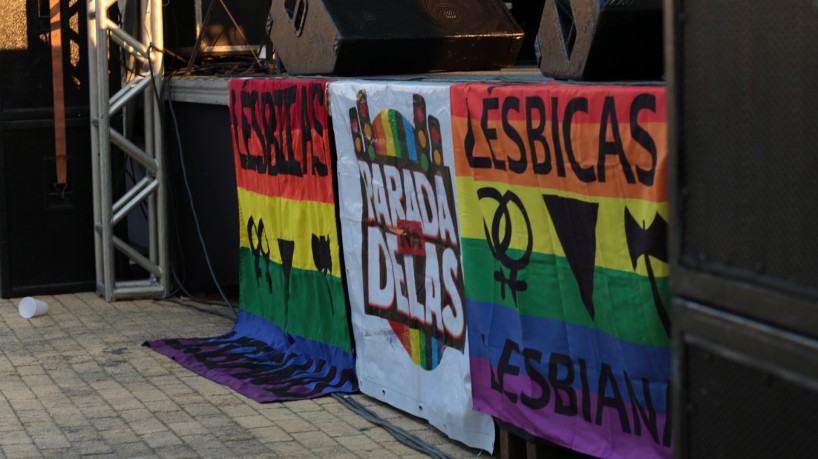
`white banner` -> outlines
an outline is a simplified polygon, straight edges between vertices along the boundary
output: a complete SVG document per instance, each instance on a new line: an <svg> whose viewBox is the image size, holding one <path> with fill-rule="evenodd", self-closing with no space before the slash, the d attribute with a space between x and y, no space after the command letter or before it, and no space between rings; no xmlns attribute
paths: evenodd
<svg viewBox="0 0 818 459"><path fill-rule="evenodd" d="M450 437L472 447L493 451L494 431L492 417L473 411L466 327L465 306L451 130L449 84L434 83L345 81L331 83L329 89L338 161L339 201L343 247L357 357L356 366L361 392L428 421Z"/></svg>

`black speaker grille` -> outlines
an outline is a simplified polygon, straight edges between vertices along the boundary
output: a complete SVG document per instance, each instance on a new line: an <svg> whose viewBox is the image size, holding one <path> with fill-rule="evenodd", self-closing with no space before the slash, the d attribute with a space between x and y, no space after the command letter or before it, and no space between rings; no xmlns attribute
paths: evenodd
<svg viewBox="0 0 818 459"><path fill-rule="evenodd" d="M680 169L682 181L682 263L714 270L718 274L733 273L814 297L818 287L818 186L818 79L818 7L815 2L804 0L783 0L772 2L747 2L743 0L684 0L684 21L680 26L682 76L680 80Z"/></svg>
<svg viewBox="0 0 818 459"><path fill-rule="evenodd" d="M813 458L818 450L818 437L813 433L818 421L818 393L749 366L745 366L697 347L686 347L686 362L688 390L685 402L687 437L675 440L683 441L691 458Z"/></svg>
<svg viewBox="0 0 818 459"><path fill-rule="evenodd" d="M373 37L384 38L437 38L481 34L507 35L512 23L509 13L503 3L497 0L419 0L413 1L357 0L329 1L324 2L328 12L340 29L341 36L348 39Z"/></svg>

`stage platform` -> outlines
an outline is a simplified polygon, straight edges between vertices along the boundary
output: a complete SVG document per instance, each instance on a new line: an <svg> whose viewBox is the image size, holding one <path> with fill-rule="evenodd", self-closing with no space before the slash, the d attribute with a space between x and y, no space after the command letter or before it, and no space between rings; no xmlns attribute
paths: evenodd
<svg viewBox="0 0 818 459"><path fill-rule="evenodd" d="M567 80L557 80L544 76L538 67L533 66L520 66L494 71L444 72L398 75L386 75L347 77L328 76L298 77L285 75L265 74L205 76L175 76L170 79L170 99L175 102L191 103L228 106L228 86L230 80L240 78L320 79L325 78L330 80L401 81L456 83L536 84L558 81L558 82L585 85L590 83ZM665 81L650 80L645 81L611 82L592 82L596 85L624 85L665 86Z"/></svg>

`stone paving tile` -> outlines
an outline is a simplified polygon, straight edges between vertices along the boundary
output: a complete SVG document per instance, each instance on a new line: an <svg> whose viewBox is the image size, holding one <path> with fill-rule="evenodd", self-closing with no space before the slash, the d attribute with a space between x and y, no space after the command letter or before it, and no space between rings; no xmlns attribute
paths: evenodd
<svg viewBox="0 0 818 459"><path fill-rule="evenodd" d="M318 428L306 421L299 419L294 419L282 425L282 428L287 432L291 434L299 433L304 432L317 431Z"/></svg>
<svg viewBox="0 0 818 459"><path fill-rule="evenodd" d="M148 446L155 448L163 446L167 446L183 444L183 442L177 435L172 432L166 431L155 432L148 435L144 435L142 439Z"/></svg>
<svg viewBox="0 0 818 459"><path fill-rule="evenodd" d="M183 444L178 444L176 445L162 446L154 449L153 451L159 456L163 458L195 458L199 457L199 453L187 445Z"/></svg>
<svg viewBox="0 0 818 459"><path fill-rule="evenodd" d="M118 445L129 444L139 441L139 437L129 428L125 427L118 430L111 430L99 432L100 437L105 441L105 443L113 447Z"/></svg>
<svg viewBox="0 0 818 459"><path fill-rule="evenodd" d="M63 428L62 431L66 437L70 438L72 442L87 441L91 441L99 439L100 435L91 425L86 425L78 427Z"/></svg>
<svg viewBox="0 0 818 459"><path fill-rule="evenodd" d="M114 454L119 457L123 458L148 457L153 455L152 449L146 444L142 442L132 442L130 443L124 443L111 445Z"/></svg>
<svg viewBox="0 0 818 459"><path fill-rule="evenodd" d="M258 428L249 430L253 435L263 443L274 443L279 442L292 441L293 437L278 426L273 425L271 426Z"/></svg>
<svg viewBox="0 0 818 459"><path fill-rule="evenodd" d="M39 435L32 435L32 439L35 445L41 450L48 449L59 449L69 447L70 444L65 436L58 431L48 433Z"/></svg>
<svg viewBox="0 0 818 459"><path fill-rule="evenodd" d="M270 452L269 448L267 446L256 440L227 440L222 443L237 455L245 457L260 457Z"/></svg>
<svg viewBox="0 0 818 459"><path fill-rule="evenodd" d="M168 424L168 428L172 431L178 436L182 436L195 434L203 432L206 430L204 426L199 423L194 421L186 422L174 423Z"/></svg>
<svg viewBox="0 0 818 459"><path fill-rule="evenodd" d="M107 403L112 407L112 409L119 413L124 411L135 410L142 408L144 408L144 404L134 397L125 396L121 396L113 397L109 398L106 398Z"/></svg>
<svg viewBox="0 0 818 459"><path fill-rule="evenodd" d="M358 457L358 456L342 448L334 447L327 448L311 448L311 452L317 457L322 458L347 458Z"/></svg>
<svg viewBox="0 0 818 459"><path fill-rule="evenodd" d="M290 442L279 442L271 445L267 445L272 452L283 458L309 458L314 457L310 450L294 440Z"/></svg>
<svg viewBox="0 0 818 459"><path fill-rule="evenodd" d="M113 449L101 440L93 440L87 441L71 442L71 452L79 456L84 456L108 454L113 453Z"/></svg>
<svg viewBox="0 0 818 459"><path fill-rule="evenodd" d="M93 457L134 458L219 458L311 458L318 457L351 458L425 457L396 441L389 433L353 413L331 397L291 402L260 404L195 374L141 344L148 339L220 335L231 328L231 320L160 301L122 301L109 304L92 292L83 293L38 297L49 303L49 314L29 320L21 319L16 310L20 299L0 300L0 414L0 457L17 458L37 457L54 458ZM476 457L479 452L447 439L423 421L404 414L360 393L350 397L387 419L435 445L455 458Z"/></svg>
<svg viewBox="0 0 818 459"><path fill-rule="evenodd" d="M217 438L209 434L195 434L181 437L185 444L187 445L198 453L203 457L229 457L233 456L232 452Z"/></svg>
<svg viewBox="0 0 818 459"><path fill-rule="evenodd" d="M168 428L160 421L154 418L150 418L150 419L133 421L128 423L129 427L138 434L144 436L148 436L155 433L165 432Z"/></svg>
<svg viewBox="0 0 818 459"><path fill-rule="evenodd" d="M352 451L365 450L371 450L377 448L378 444L377 442L365 435L361 434L354 435L335 437L335 439L339 444Z"/></svg>
<svg viewBox="0 0 818 459"><path fill-rule="evenodd" d="M386 430L376 426L370 423L368 427L360 429L360 432L366 436L374 441L379 443L393 441L394 437Z"/></svg>
<svg viewBox="0 0 818 459"><path fill-rule="evenodd" d="M35 444L31 443L22 444L4 445L0 450L4 453L6 457L13 458L32 458L43 457L43 454Z"/></svg>
<svg viewBox="0 0 818 459"><path fill-rule="evenodd" d="M233 416L234 421L243 427L247 429L252 429L261 427L265 427L271 425L270 420L259 414L254 415L246 416Z"/></svg>
<svg viewBox="0 0 818 459"><path fill-rule="evenodd" d="M311 449L314 448L322 449L327 448L336 448L341 445L334 439L322 431L312 431L310 432L301 432L292 434L293 437L302 444L309 445Z"/></svg>
<svg viewBox="0 0 818 459"><path fill-rule="evenodd" d="M182 403L181 405L185 412L192 416L215 415L221 413L216 407L208 403Z"/></svg>
<svg viewBox="0 0 818 459"><path fill-rule="evenodd" d="M332 418L313 422L314 425L329 436L334 437L353 435L360 433L359 429L328 414L327 418Z"/></svg>

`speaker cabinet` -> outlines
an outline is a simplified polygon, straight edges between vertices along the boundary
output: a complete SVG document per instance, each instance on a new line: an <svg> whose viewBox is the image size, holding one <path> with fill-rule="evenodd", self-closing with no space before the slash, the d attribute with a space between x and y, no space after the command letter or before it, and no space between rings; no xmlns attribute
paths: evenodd
<svg viewBox="0 0 818 459"><path fill-rule="evenodd" d="M665 9L667 53L671 233L671 287L674 293L674 409L675 457L812 457L818 449L813 427L818 423L818 249L818 188L816 184L818 127L818 6L812 1L747 2L738 0L667 0Z"/></svg>
<svg viewBox="0 0 818 459"><path fill-rule="evenodd" d="M818 424L818 341L705 305L677 298L674 303L674 323L676 330L674 337L674 458L812 458L818 450L818 438L814 433L814 426Z"/></svg>
<svg viewBox="0 0 818 459"><path fill-rule="evenodd" d="M545 0L536 46L539 56L539 65L543 75L561 79L602 81L629 80L654 80L662 78L664 64L663 55L662 0Z"/></svg>
<svg viewBox="0 0 818 459"><path fill-rule="evenodd" d="M239 276L239 251L235 249L240 237L239 226L225 223L239 220L232 138L228 106L172 102L179 129L177 139L176 132L170 132L166 159L172 211L170 229L174 234L170 237L178 243L173 245L173 273L185 289L194 295L199 296L218 292L218 288L213 282L207 263L209 259L220 288L229 295L238 292ZM207 260L198 235L199 230L207 248ZM183 185L186 179L190 188L190 198ZM182 143L182 153L178 147L180 139ZM199 220L194 219L194 209Z"/></svg>
<svg viewBox="0 0 818 459"><path fill-rule="evenodd" d="M63 82L66 121L67 189L56 188L55 142L52 85L51 46L47 39L49 31L49 2L44 0L9 0L0 13L0 27L3 39L0 43L0 297L7 297L86 290L92 291L95 287L93 216L88 102L86 1L60 0Z"/></svg>
<svg viewBox="0 0 818 459"><path fill-rule="evenodd" d="M88 117L70 121L67 128L68 168L68 188L64 191L54 187L56 180L54 153L53 119L4 121L0 122L0 192L3 202L0 209L0 296L5 297L95 290L95 282L90 143Z"/></svg>
<svg viewBox="0 0 818 459"><path fill-rule="evenodd" d="M267 41L268 32L266 29L270 0L224 0L224 7L219 0L174 0L165 3L165 46L180 56L189 57L193 51L198 34L202 33L198 55L215 57L251 55L251 52L257 52ZM211 9L211 16L207 18L208 9Z"/></svg>
<svg viewBox="0 0 818 459"><path fill-rule="evenodd" d="M505 5L500 0L454 0L442 1L416 0L273 0L270 12L273 21L270 39L289 74L328 74L349 75L411 73L432 71L494 69L512 65L515 61L524 37L522 29L515 23Z"/></svg>
<svg viewBox="0 0 818 459"><path fill-rule="evenodd" d="M739 0L669 0L667 9L669 53L669 98L671 211L675 223L671 230L672 268L671 285L676 294L818 338L818 187L815 181L818 159L814 146L818 145L818 98L818 8L812 1L747 2Z"/></svg>

